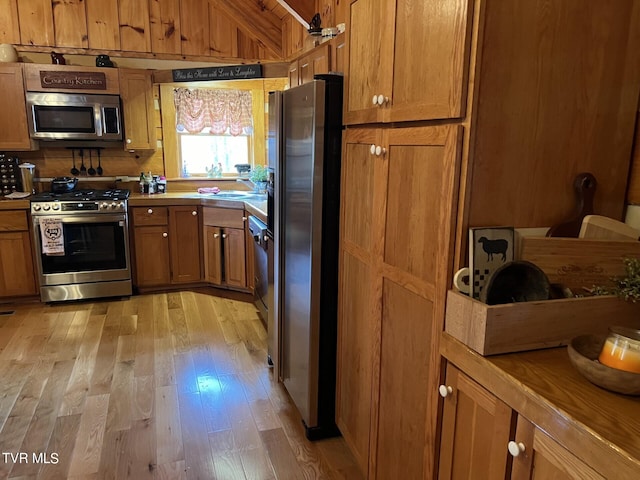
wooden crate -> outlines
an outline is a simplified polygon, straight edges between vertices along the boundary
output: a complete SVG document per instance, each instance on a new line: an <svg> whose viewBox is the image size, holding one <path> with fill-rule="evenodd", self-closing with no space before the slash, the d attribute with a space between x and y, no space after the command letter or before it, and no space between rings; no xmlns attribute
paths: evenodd
<svg viewBox="0 0 640 480"><path fill-rule="evenodd" d="M614 296L602 296L504 304L491 306L475 300L456 291L448 291L445 327L445 331L482 355L490 355L554 347L565 345L575 336L590 333L606 333L610 325L619 325L640 328L640 303L626 302Z"/></svg>

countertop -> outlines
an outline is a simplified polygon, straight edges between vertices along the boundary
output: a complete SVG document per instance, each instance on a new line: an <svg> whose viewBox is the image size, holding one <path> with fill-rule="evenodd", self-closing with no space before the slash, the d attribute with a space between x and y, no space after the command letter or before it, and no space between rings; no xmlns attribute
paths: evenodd
<svg viewBox="0 0 640 480"><path fill-rule="evenodd" d="M30 200L28 197L24 199L4 199L0 200L0 210L30 210Z"/></svg>
<svg viewBox="0 0 640 480"><path fill-rule="evenodd" d="M483 357L448 334L442 333L441 354L468 375L473 378L580 458L602 473L610 471L612 466L626 478L640 478L640 397L628 396L607 391L588 382L571 364L565 347Z"/></svg>
<svg viewBox="0 0 640 480"><path fill-rule="evenodd" d="M129 207L161 205L197 205L236 209L244 209L250 214L255 216L265 223L267 222L267 207L266 194L260 195L252 195L248 198L240 199L225 199L212 194L200 194L196 192L168 192L159 194L148 194L132 193L128 201Z"/></svg>

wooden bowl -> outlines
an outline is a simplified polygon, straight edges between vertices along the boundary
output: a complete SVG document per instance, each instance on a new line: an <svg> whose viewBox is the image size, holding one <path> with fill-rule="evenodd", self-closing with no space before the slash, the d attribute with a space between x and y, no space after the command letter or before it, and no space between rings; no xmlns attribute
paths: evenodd
<svg viewBox="0 0 640 480"><path fill-rule="evenodd" d="M609 367L598 362L598 357L601 351L607 335L582 335L572 339L567 348L568 354L571 362L582 375L588 380L598 386L614 392L630 395L640 395L640 374L624 371Z"/></svg>

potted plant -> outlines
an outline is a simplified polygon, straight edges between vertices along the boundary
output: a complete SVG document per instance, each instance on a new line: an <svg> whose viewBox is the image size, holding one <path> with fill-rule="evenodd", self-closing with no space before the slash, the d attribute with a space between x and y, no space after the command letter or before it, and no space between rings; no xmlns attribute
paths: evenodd
<svg viewBox="0 0 640 480"><path fill-rule="evenodd" d="M597 295L616 295L622 299L636 303L640 300L640 259L627 257L623 259L625 266L626 275L623 277L612 278L613 286L595 286L593 293Z"/></svg>
<svg viewBox="0 0 640 480"><path fill-rule="evenodd" d="M268 179L268 170L262 165L256 165L251 169L249 176L250 181L255 185L256 192L261 193L265 193Z"/></svg>

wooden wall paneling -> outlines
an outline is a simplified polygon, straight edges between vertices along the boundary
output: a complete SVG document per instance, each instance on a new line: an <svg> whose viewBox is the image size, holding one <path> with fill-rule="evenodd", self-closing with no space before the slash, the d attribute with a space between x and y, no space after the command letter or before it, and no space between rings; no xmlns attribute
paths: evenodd
<svg viewBox="0 0 640 480"><path fill-rule="evenodd" d="M210 55L209 44L210 40L209 25L209 3L198 0L180 0L181 47L181 53L184 55Z"/></svg>
<svg viewBox="0 0 640 480"><path fill-rule="evenodd" d="M637 205L640 204L640 110L637 116L636 125L634 147L631 166L630 176L627 188L627 199L628 203Z"/></svg>
<svg viewBox="0 0 640 480"><path fill-rule="evenodd" d="M150 15L151 37L151 52L156 53L181 54L180 0L150 0L149 7Z"/></svg>
<svg viewBox="0 0 640 480"><path fill-rule="evenodd" d="M0 25L0 43L18 44L21 42L20 35L20 28L18 14L17 0L0 0L0 11L3 12L3 17L2 22Z"/></svg>
<svg viewBox="0 0 640 480"><path fill-rule="evenodd" d="M85 0L86 5L89 48L107 50L121 50L120 36L118 4L115 2L100 0Z"/></svg>
<svg viewBox="0 0 640 480"><path fill-rule="evenodd" d="M316 10L321 16L321 24L322 28L334 27L336 25L335 18L335 0L316 0Z"/></svg>
<svg viewBox="0 0 640 480"><path fill-rule="evenodd" d="M258 59L260 54L259 44L252 38L247 35L244 31L239 29L237 34L238 50L238 57L245 59Z"/></svg>
<svg viewBox="0 0 640 480"><path fill-rule="evenodd" d="M308 23L310 22L314 14L318 11L316 7L318 2L315 0L277 0L281 5L291 13L292 11Z"/></svg>
<svg viewBox="0 0 640 480"><path fill-rule="evenodd" d="M237 24L222 11L211 4L209 6L209 45L210 55L217 56L238 57L238 29Z"/></svg>
<svg viewBox="0 0 640 480"><path fill-rule="evenodd" d="M53 2L53 15L55 30L55 45L58 46L82 48L88 48L88 44L87 23L85 5L84 0L67 0L63 1Z"/></svg>
<svg viewBox="0 0 640 480"><path fill-rule="evenodd" d="M223 10L226 14L235 19L245 34L258 41L261 42L278 56L282 56L282 33L281 20L269 10L262 10L259 3L252 0L211 0L211 4Z"/></svg>
<svg viewBox="0 0 640 480"><path fill-rule="evenodd" d="M121 50L128 51L151 52L151 36L150 21L149 2L136 0L118 0Z"/></svg>
<svg viewBox="0 0 640 480"><path fill-rule="evenodd" d="M567 0L553 3L521 2L489 2L486 6L479 84L474 152L471 179L468 226L511 225L518 227L547 227L563 220L575 210L575 196L572 185L576 174L590 171L598 181L594 204L595 213L618 219L622 218L640 80L640 4L631 0L622 0L614 3ZM505 188L493 188L488 185L501 185Z"/></svg>
<svg viewBox="0 0 640 480"><path fill-rule="evenodd" d="M288 16L283 19L282 26L283 50L283 58L291 58L294 54L302 49L304 44L304 38L306 37L307 33L303 26L292 17Z"/></svg>
<svg viewBox="0 0 640 480"><path fill-rule="evenodd" d="M52 7L52 2L49 0L21 0L18 2L18 16L20 24L20 43L24 45L51 46L55 45L54 27Z"/></svg>

